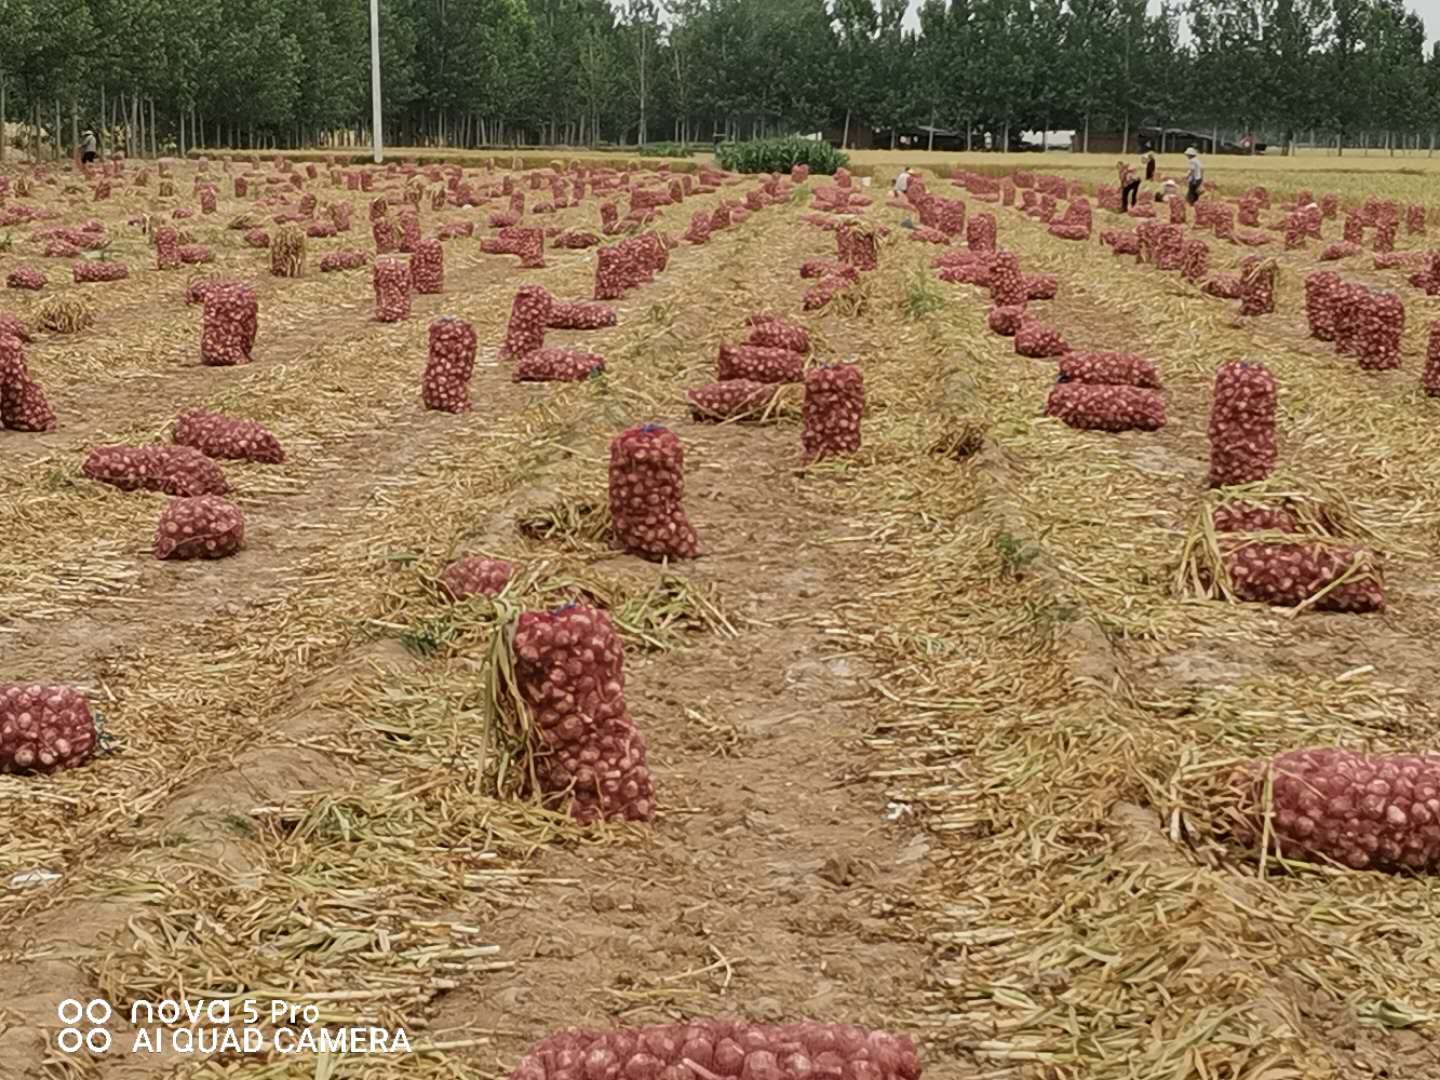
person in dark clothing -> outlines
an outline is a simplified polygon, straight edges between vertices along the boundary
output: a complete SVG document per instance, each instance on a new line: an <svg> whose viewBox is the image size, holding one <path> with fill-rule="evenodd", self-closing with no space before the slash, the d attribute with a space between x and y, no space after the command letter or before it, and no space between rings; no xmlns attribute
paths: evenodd
<svg viewBox="0 0 1440 1080"><path fill-rule="evenodd" d="M1153 151L1147 149L1144 155L1145 167L1145 173L1144 178L1146 182L1154 181L1156 167L1156 159Z"/></svg>
<svg viewBox="0 0 1440 1080"><path fill-rule="evenodd" d="M88 164L96 161L98 144L95 134L89 128L82 133L81 152L82 163Z"/></svg>
<svg viewBox="0 0 1440 1080"><path fill-rule="evenodd" d="M1122 212L1126 211L1138 201L1138 193L1141 181L1137 171L1132 165L1127 162L1122 161L1116 164L1120 181L1122 201Z"/></svg>

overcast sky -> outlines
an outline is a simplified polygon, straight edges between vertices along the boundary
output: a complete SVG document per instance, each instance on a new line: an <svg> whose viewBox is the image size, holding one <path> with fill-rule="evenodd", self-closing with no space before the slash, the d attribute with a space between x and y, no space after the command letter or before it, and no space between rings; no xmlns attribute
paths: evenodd
<svg viewBox="0 0 1440 1080"><path fill-rule="evenodd" d="M1427 34L1427 50L1435 42L1440 31L1440 0L1408 0L1406 7L1417 12L1425 23ZM913 28L918 26L918 11L921 0L911 0L906 24ZM1150 0L1151 11L1158 11L1160 7L1158 0Z"/></svg>

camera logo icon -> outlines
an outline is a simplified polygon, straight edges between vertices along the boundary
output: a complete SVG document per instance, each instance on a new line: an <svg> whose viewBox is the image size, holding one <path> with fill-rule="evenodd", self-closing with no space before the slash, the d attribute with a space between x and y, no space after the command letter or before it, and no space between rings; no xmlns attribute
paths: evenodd
<svg viewBox="0 0 1440 1080"><path fill-rule="evenodd" d="M57 1011L59 1019L64 1026L58 1036L58 1045L63 1052L73 1054L84 1048L95 1054L107 1053L111 1046L112 1038L110 1031L105 1027L113 1015L113 1009L108 1002L96 998L85 1004L76 999L66 999L59 1004ZM82 1020L86 1025L82 1031Z"/></svg>

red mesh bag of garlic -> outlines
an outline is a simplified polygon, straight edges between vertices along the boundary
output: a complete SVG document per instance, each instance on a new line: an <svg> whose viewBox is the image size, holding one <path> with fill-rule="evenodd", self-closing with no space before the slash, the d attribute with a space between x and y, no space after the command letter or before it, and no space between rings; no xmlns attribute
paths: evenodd
<svg viewBox="0 0 1440 1080"><path fill-rule="evenodd" d="M337 235L337 231L334 225L328 222L315 222L306 227L306 236L312 238L331 238Z"/></svg>
<svg viewBox="0 0 1440 1080"><path fill-rule="evenodd" d="M411 301L411 275L407 260L391 257L376 259L371 272L375 297L375 320L382 322L397 322L409 317Z"/></svg>
<svg viewBox="0 0 1440 1080"><path fill-rule="evenodd" d="M853 283L853 279L843 275L829 275L822 278L813 286L805 291L802 300L802 308L807 311L821 309L831 302L835 297L845 292Z"/></svg>
<svg viewBox="0 0 1440 1080"><path fill-rule="evenodd" d="M996 222L993 214L986 212L977 214L968 221L966 228L967 247L973 252L992 252L996 250Z"/></svg>
<svg viewBox="0 0 1440 1080"><path fill-rule="evenodd" d="M987 313L987 323L992 332L1005 337L1012 337L1018 332L1024 320L1026 313L1026 307L1022 305L992 306Z"/></svg>
<svg viewBox="0 0 1440 1080"><path fill-rule="evenodd" d="M1346 216L1343 226L1342 235L1343 240L1358 246L1363 245L1365 225L1360 215L1353 213Z"/></svg>
<svg viewBox="0 0 1440 1080"><path fill-rule="evenodd" d="M270 236L265 230L257 228L247 231L244 236L244 241L248 247L259 249L268 249L270 245Z"/></svg>
<svg viewBox="0 0 1440 1080"><path fill-rule="evenodd" d="M128 278L128 265L119 262L95 260L85 260L75 264L73 268L73 278L76 283L110 282Z"/></svg>
<svg viewBox="0 0 1440 1080"><path fill-rule="evenodd" d="M473 369L477 344L475 331L467 321L449 316L443 316L431 322L428 333L428 359L422 379L422 401L427 409L456 413L468 411L470 407L468 388Z"/></svg>
<svg viewBox="0 0 1440 1080"><path fill-rule="evenodd" d="M1440 754L1374 754L1329 747L1293 749L1266 761L1251 761L1233 771L1228 782L1240 805L1234 839L1243 844L1254 845L1268 840L1273 851L1284 858L1335 864L1357 870L1428 873L1440 870Z"/></svg>
<svg viewBox="0 0 1440 1080"><path fill-rule="evenodd" d="M232 503L216 495L173 498L161 513L153 548L155 558L163 560L215 559L233 555L242 548L244 540L244 520L240 509Z"/></svg>
<svg viewBox="0 0 1440 1080"><path fill-rule="evenodd" d="M1181 274L1184 279L1192 283L1198 284L1206 278L1209 268L1209 247L1203 240L1191 239L1184 242L1181 260Z"/></svg>
<svg viewBox="0 0 1440 1080"><path fill-rule="evenodd" d="M668 264L668 248L664 239L656 232L647 232L624 243L632 247L637 265L640 269L645 281L653 280L653 275L664 270Z"/></svg>
<svg viewBox="0 0 1440 1080"><path fill-rule="evenodd" d="M804 377L804 355L785 348L749 345L736 345L725 343L720 346L717 361L717 379L723 381L738 379L764 383L800 382Z"/></svg>
<svg viewBox="0 0 1440 1080"><path fill-rule="evenodd" d="M92 756L98 742L98 732L87 702L75 689L60 685L9 683L0 685L0 773L52 773L81 765Z"/></svg>
<svg viewBox="0 0 1440 1080"><path fill-rule="evenodd" d="M1027 300L1053 300L1057 294L1058 288L1058 280L1055 275L1047 274L1036 274L1032 275L1024 275L1024 283Z"/></svg>
<svg viewBox="0 0 1440 1080"><path fill-rule="evenodd" d="M1014 346L1016 354L1030 358L1047 358L1063 355L1071 350L1057 329L1037 320L1028 318L1024 320L1014 336Z"/></svg>
<svg viewBox="0 0 1440 1080"><path fill-rule="evenodd" d="M513 302L505 339L499 354L501 358L515 358L543 347L545 334L555 300L546 288L536 285L526 285L517 290Z"/></svg>
<svg viewBox="0 0 1440 1080"><path fill-rule="evenodd" d="M650 821L656 812L653 784L647 764L645 740L629 716L624 697L623 647L608 613L576 603L550 612L525 612L519 618L513 642L516 680L534 719L539 753L535 765L540 792L553 797L569 797L571 817L583 824L604 820Z"/></svg>
<svg viewBox="0 0 1440 1080"><path fill-rule="evenodd" d="M687 397L693 419L719 421L757 416L767 409L778 391L778 385L745 379L733 379L711 383L687 391Z"/></svg>
<svg viewBox="0 0 1440 1080"><path fill-rule="evenodd" d="M1275 263L1257 256L1249 256L1242 262L1241 277L1241 316L1255 316L1273 313L1276 270Z"/></svg>
<svg viewBox="0 0 1440 1080"><path fill-rule="evenodd" d="M809 333L803 328L778 317L772 316L752 324L745 343L749 345L783 349L802 354L808 353L810 349Z"/></svg>
<svg viewBox="0 0 1440 1080"><path fill-rule="evenodd" d="M1427 342L1426 364L1422 376L1422 388L1427 396L1440 397L1440 319L1431 324Z"/></svg>
<svg viewBox="0 0 1440 1080"><path fill-rule="evenodd" d="M207 285L203 292L203 307L200 361L205 366L231 366L249 363L258 325L258 303L254 290L241 283L214 282Z"/></svg>
<svg viewBox="0 0 1440 1080"><path fill-rule="evenodd" d="M1273 469L1277 455L1275 430L1276 408L1276 381L1264 365L1237 361L1222 365L1216 373L1208 429L1210 444L1210 466L1208 484L1211 488L1241 485L1265 479Z"/></svg>
<svg viewBox="0 0 1440 1080"><path fill-rule="evenodd" d="M451 601L458 602L475 595L494 597L500 595L512 579L517 569L516 565L508 561L474 556L467 556L453 561L440 573L439 584L442 594Z"/></svg>
<svg viewBox="0 0 1440 1080"><path fill-rule="evenodd" d="M810 369L804 373L805 394L802 412L804 457L807 462L858 451L861 445L861 425L865 404L863 375L859 366L853 363L833 365L829 364Z"/></svg>
<svg viewBox="0 0 1440 1080"><path fill-rule="evenodd" d="M552 329L577 330L594 330L617 325L617 315L613 308L602 303L587 301L553 301L545 326Z"/></svg>
<svg viewBox="0 0 1440 1080"><path fill-rule="evenodd" d="M1182 268L1184 240L1183 230L1180 226L1165 224L1154 226L1151 256L1156 268L1162 271L1173 271Z"/></svg>
<svg viewBox="0 0 1440 1080"><path fill-rule="evenodd" d="M806 260L799 268L799 276L803 279L819 279L832 276L842 277L850 281L859 281L859 273L856 268L848 264L832 260Z"/></svg>
<svg viewBox="0 0 1440 1080"><path fill-rule="evenodd" d="M47 282L45 275L37 268L22 265L10 271L7 276L6 281L7 288L37 291L43 289Z"/></svg>
<svg viewBox="0 0 1440 1080"><path fill-rule="evenodd" d="M621 243L598 249L594 294L594 300L620 299L634 280L633 255Z"/></svg>
<svg viewBox="0 0 1440 1080"><path fill-rule="evenodd" d="M207 245L189 244L180 246L175 250L181 263L185 265L195 265L213 262L214 258L211 250Z"/></svg>
<svg viewBox="0 0 1440 1080"><path fill-rule="evenodd" d="M1011 251L997 252L990 264L990 289L992 302L998 306L1022 306L1027 302L1028 294L1024 277L1020 270L1018 257Z"/></svg>
<svg viewBox="0 0 1440 1080"><path fill-rule="evenodd" d="M156 251L156 266L158 270L166 270L177 269L181 265L180 250L177 231L168 225L156 229L153 239Z"/></svg>
<svg viewBox="0 0 1440 1080"><path fill-rule="evenodd" d="M193 408L182 413L177 419L172 440L177 444L194 448L211 458L249 461L272 464L284 462L284 450L274 435L256 421L232 418L200 408Z"/></svg>
<svg viewBox="0 0 1440 1080"><path fill-rule="evenodd" d="M175 445L135 447L120 445L98 447L91 451L82 466L82 472L87 478L114 486L125 491L141 490L154 491L176 496L224 495L229 489L222 471L208 456L189 446Z"/></svg>
<svg viewBox="0 0 1440 1080"><path fill-rule="evenodd" d="M56 425L56 417L39 385L29 375L20 339L0 330L0 426L10 430L32 432L52 431Z"/></svg>
<svg viewBox="0 0 1440 1080"><path fill-rule="evenodd" d="M1426 207L1422 204L1409 204L1406 211L1406 232L1410 235L1424 235L1426 231L1426 222L1427 214Z"/></svg>
<svg viewBox="0 0 1440 1080"><path fill-rule="evenodd" d="M690 224L683 238L688 242L695 245L704 244L708 242L711 229L710 215L704 210L692 213Z"/></svg>
<svg viewBox="0 0 1440 1080"><path fill-rule="evenodd" d="M1311 337L1324 341L1333 341L1335 337L1337 291L1342 287L1343 281L1337 274L1327 271L1315 271L1305 277L1305 309Z"/></svg>
<svg viewBox="0 0 1440 1080"><path fill-rule="evenodd" d="M1110 247L1114 256L1133 255L1140 255L1140 242L1138 234L1134 231L1122 230L1106 230L1102 235L1102 241Z"/></svg>
<svg viewBox="0 0 1440 1080"><path fill-rule="evenodd" d="M423 239L414 244L414 252L410 260L410 271L413 290L418 294L438 294L443 292L444 268L443 245L436 239Z"/></svg>
<svg viewBox="0 0 1440 1080"><path fill-rule="evenodd" d="M334 272L361 269L369 263L369 256L362 251L350 250L344 250L326 253L320 260L319 268L321 272Z"/></svg>
<svg viewBox="0 0 1440 1080"><path fill-rule="evenodd" d="M1319 257L1323 261L1336 261L1362 254L1363 249L1356 244L1342 241L1329 244L1323 249Z"/></svg>
<svg viewBox="0 0 1440 1080"><path fill-rule="evenodd" d="M950 243L949 237L937 229L921 226L910 231L910 241L915 242L923 242L942 246Z"/></svg>
<svg viewBox="0 0 1440 1080"><path fill-rule="evenodd" d="M1279 607L1295 607L1330 587L1315 603L1317 610L1353 613L1379 611L1384 609L1383 583L1373 557L1368 551L1321 542L1295 543L1237 540L1221 542L1222 557L1234 596L1241 601L1262 603Z"/></svg>
<svg viewBox="0 0 1440 1080"><path fill-rule="evenodd" d="M1355 315L1354 332L1355 351L1359 367L1368 370L1384 370L1398 368L1401 364L1401 353L1405 311L1403 301L1393 293L1367 292L1359 304Z"/></svg>
<svg viewBox="0 0 1440 1080"><path fill-rule="evenodd" d="M397 251L399 247L399 237L393 223L386 217L372 222L372 235L377 255L391 254Z"/></svg>
<svg viewBox="0 0 1440 1080"><path fill-rule="evenodd" d="M25 323L19 317L0 311L0 336L8 336L14 338L19 342L29 342L33 340Z"/></svg>
<svg viewBox="0 0 1440 1080"><path fill-rule="evenodd" d="M418 215L412 211L407 210L398 215L399 249L402 253L413 253L421 238L421 233Z"/></svg>
<svg viewBox="0 0 1440 1080"><path fill-rule="evenodd" d="M1052 388L1045 407L1045 414L1059 419L1068 426L1076 429L1121 432L1134 430L1153 431L1165 425L1165 409L1163 397L1154 390L1137 386L1061 381Z"/></svg>
<svg viewBox="0 0 1440 1080"><path fill-rule="evenodd" d="M1339 355L1358 355L1362 349L1361 334L1364 324L1362 314L1367 304L1370 290L1362 284L1341 282L1332 291L1334 335L1336 350Z"/></svg>
<svg viewBox="0 0 1440 1080"><path fill-rule="evenodd" d="M605 370L605 361L601 355L578 348L566 346L541 348L527 353L520 357L513 372L513 382L568 382L583 381Z"/></svg>
<svg viewBox="0 0 1440 1080"><path fill-rule="evenodd" d="M1058 370L1059 378L1065 382L1102 385L1125 385L1160 390L1162 386L1158 370L1153 362L1134 354L1102 351L1071 353L1061 357Z"/></svg>
<svg viewBox="0 0 1440 1080"><path fill-rule="evenodd" d="M1394 220L1387 220L1377 223L1373 247L1374 252L1386 253L1394 251L1396 236L1398 229L1398 222Z"/></svg>
<svg viewBox="0 0 1440 1080"><path fill-rule="evenodd" d="M1225 299L1237 299L1241 297L1243 290L1242 280L1239 274L1218 274L1207 279L1201 287L1202 291L1210 295Z"/></svg>
<svg viewBox="0 0 1440 1080"><path fill-rule="evenodd" d="M651 560L697 558L700 552L698 538L683 509L683 449L676 435L660 425L646 424L627 429L610 442L609 499L616 540L625 550Z"/></svg>
<svg viewBox="0 0 1440 1080"><path fill-rule="evenodd" d="M920 1080L921 1066L911 1038L845 1025L807 1021L782 1025L756 1025L742 1020L704 1019L660 1027L619 1029L606 1031L571 1029L555 1033L533 1047L520 1062L508 1080L619 1080L623 1077L650 1080L875 1080Z"/></svg>
<svg viewBox="0 0 1440 1080"><path fill-rule="evenodd" d="M1169 219L1170 223L1174 225L1182 225L1186 224L1187 218L1187 205L1182 199L1176 198L1171 198L1168 203Z"/></svg>

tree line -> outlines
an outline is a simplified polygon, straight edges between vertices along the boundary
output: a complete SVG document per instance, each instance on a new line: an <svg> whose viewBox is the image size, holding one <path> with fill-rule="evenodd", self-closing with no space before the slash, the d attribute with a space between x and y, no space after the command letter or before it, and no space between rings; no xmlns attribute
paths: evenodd
<svg viewBox="0 0 1440 1080"><path fill-rule="evenodd" d="M1144 125L1233 132L1258 131L1285 145L1303 136L1338 146L1431 147L1440 121L1440 46L1427 54L1423 20L1397 0L1168 0L1153 14L1144 0L922 0L917 26L907 26L903 0L380 0L385 141L410 146L709 144L713 139L827 131L850 143L865 128L893 132L920 125L963 133L967 145L1010 146L1021 130L1075 129L1082 149L1093 131L1130 132ZM361 144L370 136L370 5L357 0L0 0L0 116L61 151L87 127L108 133L128 152L180 152L196 145L261 148Z"/></svg>

